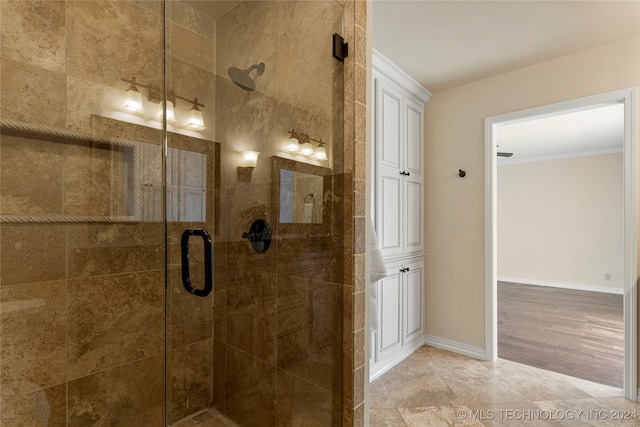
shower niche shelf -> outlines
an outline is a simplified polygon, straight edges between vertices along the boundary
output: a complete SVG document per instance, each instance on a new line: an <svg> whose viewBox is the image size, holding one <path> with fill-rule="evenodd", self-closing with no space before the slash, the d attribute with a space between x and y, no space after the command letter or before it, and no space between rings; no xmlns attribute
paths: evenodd
<svg viewBox="0 0 640 427"><path fill-rule="evenodd" d="M141 211L140 166L142 162L139 143L128 139L103 136L8 120L0 120L1 147L0 170L2 174L2 190L0 194L0 223L132 223L140 221ZM96 170L102 174L96 177Z"/></svg>

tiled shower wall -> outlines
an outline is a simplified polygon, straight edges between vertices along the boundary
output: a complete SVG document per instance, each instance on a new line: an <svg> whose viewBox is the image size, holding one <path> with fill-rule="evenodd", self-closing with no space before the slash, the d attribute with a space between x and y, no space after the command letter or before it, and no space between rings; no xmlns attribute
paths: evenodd
<svg viewBox="0 0 640 427"><path fill-rule="evenodd" d="M342 30L342 6L334 1L282 2L244 2L216 21L216 141L221 143L223 162L220 202L225 233L216 262L226 278L225 284L215 289L214 404L233 419L242 420L242 425L340 425L342 417L342 359L343 239L342 208L344 201L342 181L343 141L343 65L332 57L331 35ZM331 169L318 196L324 199L324 223L315 225L280 223L278 213L279 170L274 157L289 157L300 169L309 170L309 162ZM284 144L291 128L325 142L331 160L319 163L284 153ZM240 236L259 218L267 219L276 239L265 254L256 254ZM254 76L256 92L244 92L227 78L227 69L233 66L243 69L259 62L265 62L264 75ZM238 173L237 167L242 164L241 153L246 150L260 151L258 163L247 182Z"/></svg>
<svg viewBox="0 0 640 427"><path fill-rule="evenodd" d="M366 192L367 166L366 157L367 131L367 59L370 55L367 51L367 8L371 7L370 0L345 0L345 40L349 42L349 56L345 59L344 114L344 145L345 199L344 216L345 220L344 241L345 254L344 303L344 390L343 426L363 426L365 422L365 384L368 380L365 368L366 355L365 338L368 328L365 316L365 293L367 280L365 276Z"/></svg>
<svg viewBox="0 0 640 427"><path fill-rule="evenodd" d="M48 419L48 426L129 425L161 425L163 420L164 246L164 224L150 221L131 224L110 224L88 221L76 223L1 223L0 229L0 426L35 426ZM163 13L161 1L4 1L0 2L1 26L0 106L2 119L136 141L140 146L159 148L164 139L161 130L116 121L127 84L120 79L135 77L140 84L163 86ZM43 139L21 139L3 133L0 148L0 215L122 215L116 201L123 190L118 169L123 163L121 152L97 145L77 145ZM212 327L212 297L192 302L185 299L179 288L179 253L175 248L176 237L189 223L172 223L168 231L172 245L167 258L170 290L167 294L168 379L168 419L176 419L208 405L211 399ZM202 137L210 139L213 132L213 20L177 2L170 2L169 44L172 49L167 63L171 87L181 95L197 98L207 106L203 113L210 122ZM215 174L215 146L194 138L170 135L168 145L206 154L210 173ZM155 149L159 156L144 158L144 188L153 189L161 178L161 150ZM214 187L211 174L207 186L207 222L213 227Z"/></svg>
<svg viewBox="0 0 640 427"><path fill-rule="evenodd" d="M342 29L334 1L315 2L310 9L291 3L245 2L216 22L179 2L170 2L168 77L172 90L203 102L206 128L201 137L221 143L207 146L173 134L168 145L206 153L211 175L207 177L207 226L215 235L215 297L194 301L179 288L178 243L182 228L203 224L169 223L167 316L168 423L213 403L246 424L339 425L359 425L364 423L364 303L365 53L366 2L344 1L346 41L350 42L350 55L342 65L331 58L329 35ZM160 425L162 420L163 248L163 224L149 222L136 224L0 224L0 422L4 425L34 425L47 406L50 425ZM160 131L101 117L116 111L127 84L119 79L136 76L139 82L162 86L162 10L160 1L1 1L0 92L1 118L135 140L155 146L163 143ZM14 173L0 175L0 214L11 214L17 205L34 215L95 209L95 182L113 182L116 178L106 165L118 159L96 148L67 175L55 175L47 151L20 152L4 135L0 149L1 171L22 170L19 183ZM332 214L330 226L310 232L278 224L271 198L275 184L271 157L278 155L291 127L328 142L332 165L331 189L338 202L327 208ZM270 220L277 238L270 252L255 255L240 236L257 216ZM225 78L227 66L245 68L261 60L266 63L265 75L256 78L257 92L243 92ZM241 151L252 149L262 153L249 183L238 179ZM10 193L29 179L32 189L51 187L51 179L59 180L60 195L47 191L28 201ZM57 159L74 159L66 145L60 144ZM211 165L223 158L221 171ZM201 271L195 259L192 271Z"/></svg>

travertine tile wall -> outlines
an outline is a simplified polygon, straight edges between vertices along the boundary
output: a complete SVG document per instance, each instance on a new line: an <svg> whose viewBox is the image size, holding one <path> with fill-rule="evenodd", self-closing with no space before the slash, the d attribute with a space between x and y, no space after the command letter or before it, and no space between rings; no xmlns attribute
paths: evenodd
<svg viewBox="0 0 640 427"><path fill-rule="evenodd" d="M365 271L366 195L365 191L367 174L366 155L367 128L366 111L366 81L367 53L366 49L367 7L367 0L345 0L345 39L349 44L349 56L345 61L344 113L345 167L345 192L346 198L344 211L345 225L344 240L345 254L344 320L344 403L343 426L363 426L365 421L365 360L366 356L365 343L365 335L368 331L365 315L365 290L366 282Z"/></svg>
<svg viewBox="0 0 640 427"><path fill-rule="evenodd" d="M344 200L342 182L343 116L343 65L332 57L331 35L342 28L342 6L334 1L276 1L270 2L243 2L216 21L216 140L221 144L223 160L221 192L224 249L216 261L226 275L226 284L215 291L215 313L214 404L229 416L245 425L339 425L342 417L342 363L343 235L342 216ZM313 138L325 140L331 161L319 163L332 171L326 184L337 202L325 202L325 223L316 225L279 223L277 201L279 171L275 171L274 156L285 157L284 145L291 129L307 133ZM274 241L268 252L257 255L240 236L259 217L268 220L274 234ZM243 69L260 62L265 62L264 75L251 74L257 86L254 92L243 91L227 78L227 69L232 66ZM242 165L241 155L247 149L261 152L249 183L238 178L237 167ZM301 168L311 160L294 156Z"/></svg>
<svg viewBox="0 0 640 427"><path fill-rule="evenodd" d="M49 426L124 425L161 425L163 420L164 324L164 231L162 222L141 222L136 224L62 223L0 224L0 426L33 426L48 421ZM159 147L163 140L162 131L102 117L116 114L127 86L121 79L136 76L137 81L162 87L164 54L162 1L4 1L0 2L1 35L0 52L0 114L2 119L108 136L122 137ZM0 215L25 214L123 215L122 152L93 145L84 146L4 135L0 138ZM168 420L172 421L209 405L211 393L213 297L189 301L180 287L178 240L182 229L192 224L171 224L169 231L167 314ZM177 2L170 2L169 46L170 87L183 96L196 97L206 105L209 136L213 133L213 20ZM168 145L206 153L211 173L207 186L207 221L213 230L215 146L177 135L169 135ZM145 162L151 169L143 176L158 176L161 158ZM201 283L201 269L194 260L194 282Z"/></svg>

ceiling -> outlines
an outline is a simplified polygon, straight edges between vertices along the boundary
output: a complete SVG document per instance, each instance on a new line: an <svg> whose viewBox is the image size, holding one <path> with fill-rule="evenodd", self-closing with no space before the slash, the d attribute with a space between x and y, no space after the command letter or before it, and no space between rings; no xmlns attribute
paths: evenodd
<svg viewBox="0 0 640 427"><path fill-rule="evenodd" d="M481 1L429 1L373 0L373 47L433 93L607 43L640 33L640 0L620 1Z"/></svg>
<svg viewBox="0 0 640 427"><path fill-rule="evenodd" d="M640 0L620 1L483 1L429 1L373 0L373 47L433 93L469 83L635 35L640 33ZM623 105L619 104L582 111L502 125L498 128L499 151L515 153L511 158L498 158L498 164L514 163L569 154L605 152L622 149L624 125Z"/></svg>
<svg viewBox="0 0 640 427"><path fill-rule="evenodd" d="M616 104L602 105L587 109L511 123L501 124L497 126L497 133L498 151L514 153L512 157L508 158L498 157L498 164L503 165L565 157L574 157L578 155L589 155L621 152L623 147L624 129L624 106L621 102Z"/></svg>

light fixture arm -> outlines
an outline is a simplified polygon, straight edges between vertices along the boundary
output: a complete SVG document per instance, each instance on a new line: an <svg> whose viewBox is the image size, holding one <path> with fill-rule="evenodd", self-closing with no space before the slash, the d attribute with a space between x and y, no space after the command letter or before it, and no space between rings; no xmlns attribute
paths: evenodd
<svg viewBox="0 0 640 427"><path fill-rule="evenodd" d="M134 76L130 79L121 78L121 81L131 84L130 89L138 91L138 87L147 89L147 97L149 101L162 102L163 100L162 92L158 86L139 83ZM178 94L172 89L167 92L167 100L172 102L175 106L177 99L185 101L195 107L205 108L204 104L198 102L197 98L190 98L184 97Z"/></svg>

